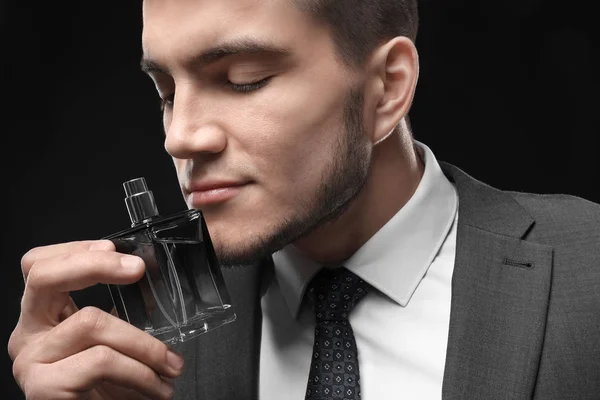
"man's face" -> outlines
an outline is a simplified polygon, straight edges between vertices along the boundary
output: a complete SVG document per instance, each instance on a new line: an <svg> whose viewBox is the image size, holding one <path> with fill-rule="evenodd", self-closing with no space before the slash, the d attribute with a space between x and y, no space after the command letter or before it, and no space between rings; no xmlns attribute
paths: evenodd
<svg viewBox="0 0 600 400"><path fill-rule="evenodd" d="M143 43L145 66L164 101L165 147L173 158L187 205L203 211L217 254L223 264L245 263L277 250L312 231L340 214L360 191L366 179L370 156L370 143L363 131L360 79L336 59L333 43L326 27L295 8L290 0L145 0Z"/></svg>

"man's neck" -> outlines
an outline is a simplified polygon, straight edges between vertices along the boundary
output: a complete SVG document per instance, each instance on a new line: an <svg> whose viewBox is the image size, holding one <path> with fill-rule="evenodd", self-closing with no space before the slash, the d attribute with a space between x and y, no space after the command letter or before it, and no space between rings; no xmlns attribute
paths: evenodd
<svg viewBox="0 0 600 400"><path fill-rule="evenodd" d="M410 138L406 135L395 133L373 148L371 168L362 192L342 215L333 221L326 224L307 236L295 242L294 246L309 258L322 264L338 264L348 259L399 211L413 195L420 182L424 172L424 166L414 147Z"/></svg>

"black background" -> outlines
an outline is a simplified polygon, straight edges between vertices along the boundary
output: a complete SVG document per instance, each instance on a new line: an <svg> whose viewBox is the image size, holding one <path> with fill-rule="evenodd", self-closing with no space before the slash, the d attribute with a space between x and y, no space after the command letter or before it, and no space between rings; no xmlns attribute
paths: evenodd
<svg viewBox="0 0 600 400"><path fill-rule="evenodd" d="M12 0L0 3L1 84L2 176L2 301L4 313L1 336L4 347L18 318L23 283L19 265L21 256L32 247L66 241L97 238L129 226L129 221L123 202L122 181L145 175L163 214L185 209L170 159L164 151L157 97L150 80L139 71L141 20L140 1L80 1L24 2ZM416 138L431 147L439 160L451 162L478 179L502 189L543 193L568 193L600 203L598 147L598 71L600 67L596 23L592 9L594 2L537 0L504 1L432 0L421 2L421 27L417 43L421 59L421 75L411 116ZM5 350L2 359L0 399L22 399L12 377L10 360ZM77 297L83 303L107 300L107 290L99 286L90 297Z"/></svg>

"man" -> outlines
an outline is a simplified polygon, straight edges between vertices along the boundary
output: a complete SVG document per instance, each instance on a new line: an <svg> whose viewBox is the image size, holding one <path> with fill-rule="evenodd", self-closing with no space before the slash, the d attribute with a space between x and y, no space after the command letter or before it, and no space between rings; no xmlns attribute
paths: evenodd
<svg viewBox="0 0 600 400"><path fill-rule="evenodd" d="M142 68L152 79L162 100L166 150L172 155L188 206L202 209L222 264L247 264L223 269L238 320L179 347L185 361L157 340L109 314L93 308L78 310L67 293L99 283L132 284L144 274L142 260L117 254L111 242L103 241L65 243L33 249L23 256L22 267L27 281L20 320L8 344L16 378L29 399L109 399L154 398L211 399L396 398L419 399L598 399L600 385L600 206L574 197L502 192L475 180L451 165L438 162L429 147L413 140L407 118L418 78L416 1L397 0L346 1L292 0L145 0ZM360 283L361 298L345 320L325 320L313 311L321 276L349 270L348 280ZM321 339L321 328L342 325L348 338ZM338 340L348 344L348 350L334 352ZM343 373L324 371L343 364ZM342 382L322 383L330 377Z"/></svg>

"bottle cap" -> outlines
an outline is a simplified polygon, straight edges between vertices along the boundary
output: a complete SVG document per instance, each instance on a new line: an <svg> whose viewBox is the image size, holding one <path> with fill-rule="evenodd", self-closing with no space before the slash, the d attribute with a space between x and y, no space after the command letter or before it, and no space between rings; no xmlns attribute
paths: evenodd
<svg viewBox="0 0 600 400"><path fill-rule="evenodd" d="M152 191L149 190L146 183L145 178L141 177L122 183L126 194L125 200L126 206L133 226L139 224L159 215L155 200Z"/></svg>

